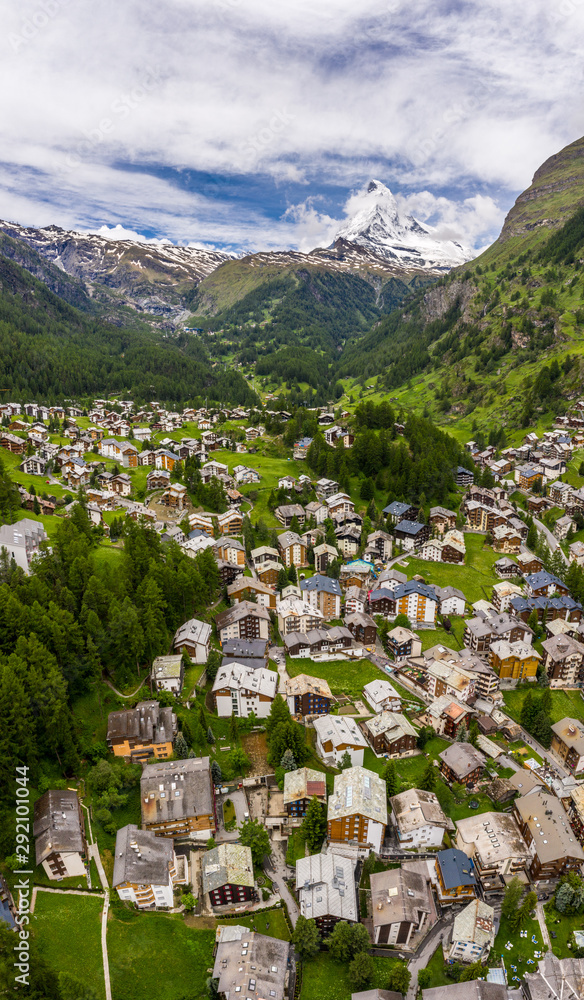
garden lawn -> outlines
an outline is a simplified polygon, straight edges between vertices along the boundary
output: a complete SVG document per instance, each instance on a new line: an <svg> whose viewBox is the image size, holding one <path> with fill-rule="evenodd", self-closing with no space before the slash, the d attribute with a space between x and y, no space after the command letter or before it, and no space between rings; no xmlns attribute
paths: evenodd
<svg viewBox="0 0 584 1000"><path fill-rule="evenodd" d="M551 722L555 723L568 716L584 721L584 701L579 690L551 690L552 701ZM511 717L519 722L523 703L529 690L540 693L540 689L531 684L526 684L511 690L502 691L506 709Z"/></svg>
<svg viewBox="0 0 584 1000"><path fill-rule="evenodd" d="M567 916L556 911L552 900L543 906L546 922L550 936L553 953L561 959L571 956L572 952L568 946L573 930L584 930L584 915ZM557 936L555 939L551 937L552 930ZM555 920L560 920L560 923L556 923Z"/></svg>
<svg viewBox="0 0 584 1000"><path fill-rule="evenodd" d="M346 1000L354 991L349 979L347 966L335 961L325 952L321 952L311 961L303 963L302 984L300 995L300 1000ZM396 958L382 957L374 957L375 971L373 980L369 988L386 989L388 977L392 967L400 960Z"/></svg>
<svg viewBox="0 0 584 1000"><path fill-rule="evenodd" d="M150 1000L155 997L159 1000L202 1000L208 996L206 987L207 969L213 967L214 930L194 930L186 926L182 917L155 913L137 913L128 920L119 920L112 912L108 925L107 941L112 993L115 1000Z"/></svg>
<svg viewBox="0 0 584 1000"><path fill-rule="evenodd" d="M83 982L89 982L100 998L105 997L101 943L101 916L104 898L60 893L48 893L40 891L37 895L34 915L31 919L31 927L47 965L57 973L64 972Z"/></svg>
<svg viewBox="0 0 584 1000"><path fill-rule="evenodd" d="M283 908L275 908L264 911L256 911L254 914L238 916L232 919L224 918L218 918L218 924L235 924L245 926L260 933L286 941L290 940L291 934Z"/></svg>
<svg viewBox="0 0 584 1000"><path fill-rule="evenodd" d="M423 752L414 756L401 759L394 759L399 780L407 787L416 787L430 760L438 759L439 754L451 744L445 740L435 736L426 745ZM364 750L364 767L381 774L388 762L384 757L377 757L369 747ZM424 756L427 752L429 757Z"/></svg>
<svg viewBox="0 0 584 1000"><path fill-rule="evenodd" d="M525 972L537 970L537 960L534 956L535 949L543 953L543 946L539 924L536 919L528 919L523 926L522 930L527 931L527 938L520 938L520 932L511 930L508 920L502 918L491 956L490 965L498 964L502 955L506 966L509 986L513 988L520 984L512 978L516 976L522 978ZM514 946L509 951L504 947L508 940ZM537 944L532 944L532 934L537 938ZM527 965L527 959L531 959L535 964ZM517 966L517 971L511 970L511 965Z"/></svg>
<svg viewBox="0 0 584 1000"><path fill-rule="evenodd" d="M502 556L491 548L484 546L485 534L465 533L466 554L465 563L461 565L431 562L405 556L403 561L408 563L407 570L408 579L419 573L428 584L434 584L441 587L450 586L460 589L470 604L482 599L491 600L492 585L500 581L493 569L493 565Z"/></svg>
<svg viewBox="0 0 584 1000"><path fill-rule="evenodd" d="M427 988L434 988L452 983L453 981L448 979L444 972L444 955L442 945L439 945L426 967L430 971L432 978Z"/></svg>
<svg viewBox="0 0 584 1000"><path fill-rule="evenodd" d="M288 839L286 857L286 862L291 865L295 864L297 860L305 857L305 839L304 834L301 828L295 828L292 832Z"/></svg>
<svg viewBox="0 0 584 1000"><path fill-rule="evenodd" d="M482 792L466 792L460 802L456 801L454 796L448 785L439 778L435 790L441 806L447 816L456 821L485 812L498 811L496 806L490 798ZM473 808L468 804L472 801L478 803L478 808Z"/></svg>
<svg viewBox="0 0 584 1000"><path fill-rule="evenodd" d="M185 671L183 686L182 697L183 700L188 700L196 685L205 670L205 664L197 664L193 663Z"/></svg>
<svg viewBox="0 0 584 1000"><path fill-rule="evenodd" d="M456 651L463 648L463 635L465 627L465 623L464 619L451 617L452 631L448 632L444 629L440 627L435 629L420 629L417 633L422 643L422 653L435 646L440 644Z"/></svg>
<svg viewBox="0 0 584 1000"><path fill-rule="evenodd" d="M332 693L337 695L346 694L353 699L361 696L364 685L383 676L383 672L366 658L357 661L341 660L334 660L316 663L307 658L292 659L287 657L287 670L291 678L304 673L324 679L329 683ZM413 696L408 695L408 701Z"/></svg>

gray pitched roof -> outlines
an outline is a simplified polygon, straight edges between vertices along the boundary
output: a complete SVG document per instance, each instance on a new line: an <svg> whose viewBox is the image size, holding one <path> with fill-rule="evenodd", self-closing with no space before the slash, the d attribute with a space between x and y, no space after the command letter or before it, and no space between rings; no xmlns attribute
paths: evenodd
<svg viewBox="0 0 584 1000"><path fill-rule="evenodd" d="M84 852L84 834L80 819L80 809L76 790L48 790L34 804L33 834L35 838L36 863L39 864L54 852L63 853Z"/></svg>
<svg viewBox="0 0 584 1000"><path fill-rule="evenodd" d="M239 844L226 843L218 846L204 854L201 864L203 887L203 892L208 893L227 884L238 885L250 887L254 886L253 860L250 848Z"/></svg>
<svg viewBox="0 0 584 1000"><path fill-rule="evenodd" d="M138 829L136 825L130 824L117 831L115 850L114 869L112 885L115 888L123 883L154 885L169 885L170 867L173 861L173 841L166 838L159 838L152 831Z"/></svg>
<svg viewBox="0 0 584 1000"><path fill-rule="evenodd" d="M321 853L296 860L296 889L298 893L301 914L307 918L331 916L351 922L357 922L358 916L355 877L356 860L343 857L337 854L325 854Z"/></svg>

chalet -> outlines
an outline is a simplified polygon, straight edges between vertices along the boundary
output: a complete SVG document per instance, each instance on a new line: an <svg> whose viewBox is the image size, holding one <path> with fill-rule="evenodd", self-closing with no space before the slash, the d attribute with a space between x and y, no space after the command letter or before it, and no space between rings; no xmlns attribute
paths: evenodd
<svg viewBox="0 0 584 1000"><path fill-rule="evenodd" d="M552 738L551 749L575 775L581 775L584 770L584 722L568 717L566 717L552 725Z"/></svg>
<svg viewBox="0 0 584 1000"><path fill-rule="evenodd" d="M392 537L386 532L378 530L371 533L367 536L366 553L376 556L374 557L384 562L391 558L393 541Z"/></svg>
<svg viewBox="0 0 584 1000"><path fill-rule="evenodd" d="M334 547L326 543L322 543L314 547L314 568L316 573L325 573L330 563L339 558L339 553Z"/></svg>
<svg viewBox="0 0 584 1000"><path fill-rule="evenodd" d="M327 793L325 776L322 772L304 767L285 773L284 778L283 803L289 818L298 819L304 817L311 799L316 796L319 802L326 805Z"/></svg>
<svg viewBox="0 0 584 1000"><path fill-rule="evenodd" d="M436 856L433 881L440 901L443 905L472 899L476 896L478 882L473 862L466 854L457 848L450 848L438 852Z"/></svg>
<svg viewBox="0 0 584 1000"><path fill-rule="evenodd" d="M287 655L291 657L312 657L321 652L332 653L351 648L352 644L352 637L350 632L342 627L335 627L330 629L318 628L311 628L307 632L293 631L284 635L283 640Z"/></svg>
<svg viewBox="0 0 584 1000"><path fill-rule="evenodd" d="M524 551L517 556L517 566L521 575L526 577L532 574L536 574L543 570L543 564L540 559L528 551Z"/></svg>
<svg viewBox="0 0 584 1000"><path fill-rule="evenodd" d="M334 766L338 766L344 754L348 752L354 765L361 765L367 744L355 720L350 717L328 715L315 718L313 723L316 734L316 750L324 761L330 760Z"/></svg>
<svg viewBox="0 0 584 1000"><path fill-rule="evenodd" d="M339 549L346 558L353 557L358 553L361 541L361 529L357 524L346 523L335 529L335 535Z"/></svg>
<svg viewBox="0 0 584 1000"><path fill-rule="evenodd" d="M32 456L25 457L19 468L29 475L45 476L48 462L38 455L30 455Z"/></svg>
<svg viewBox="0 0 584 1000"><path fill-rule="evenodd" d="M373 618L369 615L363 612L355 612L345 616L345 624L351 633L355 641L361 642L367 646L375 646L377 635L377 626Z"/></svg>
<svg viewBox="0 0 584 1000"><path fill-rule="evenodd" d="M542 571L534 574L530 574L525 577L525 581L528 597L550 597L556 594L563 596L569 595L569 590L563 582L559 578L552 574L545 571Z"/></svg>
<svg viewBox="0 0 584 1000"><path fill-rule="evenodd" d="M464 616L466 607L466 599L463 592L451 586L448 586L443 588L439 587L434 588L439 603L438 608L439 613L444 616Z"/></svg>
<svg viewBox="0 0 584 1000"><path fill-rule="evenodd" d="M127 474L122 473L112 477L108 484L108 489L119 495L128 496L132 491L132 480Z"/></svg>
<svg viewBox="0 0 584 1000"><path fill-rule="evenodd" d="M278 546L281 556L283 564L287 567L293 565L297 567L305 567L307 564L307 550L305 545L299 535L291 531L287 531L278 536Z"/></svg>
<svg viewBox="0 0 584 1000"><path fill-rule="evenodd" d="M395 526L395 538L401 542L403 547L407 551L412 550L419 547L428 540L430 532L429 526L420 522L411 520L402 520Z"/></svg>
<svg viewBox="0 0 584 1000"><path fill-rule="evenodd" d="M306 518L314 518L317 525L322 524L329 515L328 505L318 501L310 501L305 508Z"/></svg>
<svg viewBox="0 0 584 1000"><path fill-rule="evenodd" d="M404 868L400 868L372 874L370 878L373 931L373 941L375 945L391 945L397 948L411 948L414 938L435 922L437 917L429 879L416 871Z"/></svg>
<svg viewBox="0 0 584 1000"><path fill-rule="evenodd" d="M240 542L233 538L227 536L214 543L214 548L216 557L237 566L245 567L245 548ZM192 516L189 520L192 525Z"/></svg>
<svg viewBox="0 0 584 1000"><path fill-rule="evenodd" d="M145 762L151 757L164 759L172 755L173 749L173 741L177 732L177 718L170 707L162 707L158 701L142 701L135 708L111 712L108 717L107 743L114 755L129 758L134 762Z"/></svg>
<svg viewBox="0 0 584 1000"><path fill-rule="evenodd" d="M497 615L493 614L489 616L478 615L474 618L467 620L464 635L464 644L474 653L489 655L491 643L504 638L508 643L523 642L530 645L532 638L532 631L521 618L514 613L505 613ZM511 611L515 612L516 601L524 599L512 598L511 603Z"/></svg>
<svg viewBox="0 0 584 1000"><path fill-rule="evenodd" d="M300 914L308 919L314 920L322 937L326 937L333 929L339 919L349 923L357 923L359 919L355 872L358 860L352 858L347 858L337 854L320 853L296 860L296 885Z"/></svg>
<svg viewBox="0 0 584 1000"><path fill-rule="evenodd" d="M414 788L400 793L390 798L391 818L396 831L400 848L405 850L409 849L441 847L445 831L453 829L452 821L444 814L435 793Z"/></svg>
<svg viewBox="0 0 584 1000"><path fill-rule="evenodd" d="M268 645L266 640L256 640L234 639L225 641L222 646L223 658L223 663L236 662L256 669L260 667L268 669Z"/></svg>
<svg viewBox="0 0 584 1000"><path fill-rule="evenodd" d="M352 843L363 848L368 847L379 853L384 839L387 822L387 803L385 782L376 773L359 766L353 766L344 770L334 778L334 791L329 797L327 814L329 843Z"/></svg>
<svg viewBox="0 0 584 1000"><path fill-rule="evenodd" d="M188 882L188 866L185 856L175 854L172 840L162 837L158 837L151 831L138 829L137 825L131 824L117 830L116 838L112 886L117 892L120 899L134 904L140 909L172 908L174 901L174 887Z"/></svg>
<svg viewBox="0 0 584 1000"><path fill-rule="evenodd" d="M207 841L216 831L214 786L211 777L209 756L172 761L160 761L148 764L143 768L140 784L142 828L153 832L162 837L187 837L192 840Z"/></svg>
<svg viewBox="0 0 584 1000"><path fill-rule="evenodd" d="M228 466L217 461L210 461L201 466L201 478L203 483L209 483L214 478L228 477L229 475Z"/></svg>
<svg viewBox="0 0 584 1000"><path fill-rule="evenodd" d="M542 658L532 645L523 641L510 642L504 639L491 641L489 662L491 667L498 675L501 680L506 679L524 681L536 679L538 665Z"/></svg>
<svg viewBox="0 0 584 1000"><path fill-rule="evenodd" d="M258 996L267 1000L284 1000L288 995L288 984L290 972L290 942L257 933L247 927L231 923L217 927L215 941L214 965L211 976L218 984L217 992L219 997L234 1000L238 997Z"/></svg>
<svg viewBox="0 0 584 1000"><path fill-rule="evenodd" d="M232 662L221 665L217 673L212 690L213 701L218 715L222 717L236 716L242 718L247 718L253 710L256 718L265 718L269 715L278 687L278 673L264 668L254 669L248 665Z"/></svg>
<svg viewBox="0 0 584 1000"><path fill-rule="evenodd" d="M237 510L231 509L217 515L217 523L219 530L222 535L240 534L243 527L243 515Z"/></svg>
<svg viewBox="0 0 584 1000"><path fill-rule="evenodd" d="M402 697L388 680L380 678L372 681L365 685L363 689L363 697L370 706L375 714L385 712L400 713L402 709Z"/></svg>
<svg viewBox="0 0 584 1000"><path fill-rule="evenodd" d="M157 691L168 691L176 695L180 694L182 688L184 676L184 667L182 654L176 655L160 656L154 659L152 666L150 677L153 688Z"/></svg>
<svg viewBox="0 0 584 1000"><path fill-rule="evenodd" d="M327 497L327 504L330 518L343 514L353 513L355 510L355 504L346 493L338 492Z"/></svg>
<svg viewBox="0 0 584 1000"><path fill-rule="evenodd" d="M205 853L201 860L202 890L208 896L211 907L231 906L253 901L256 896L255 883L251 848L235 843L223 843Z"/></svg>
<svg viewBox="0 0 584 1000"><path fill-rule="evenodd" d="M306 600L291 596L279 601L277 606L278 626L281 635L286 635L295 632L306 633L319 627L324 619L322 612Z"/></svg>
<svg viewBox="0 0 584 1000"><path fill-rule="evenodd" d="M286 700L291 714L303 716L312 715L327 715L330 711L332 696L330 688L326 680L304 674L300 674L286 680Z"/></svg>
<svg viewBox="0 0 584 1000"><path fill-rule="evenodd" d="M474 481L474 473L466 468L459 466L455 471L455 478L457 486L461 486L466 487L472 485Z"/></svg>
<svg viewBox="0 0 584 1000"><path fill-rule="evenodd" d="M506 581L494 585L491 598L492 603L497 612L501 613L509 611L511 607L511 601L513 597L522 596L522 592L521 588Z"/></svg>
<svg viewBox="0 0 584 1000"><path fill-rule="evenodd" d="M390 524L395 525L403 520L415 520L418 516L419 512L418 508L409 504L395 501L384 508L382 512Z"/></svg>
<svg viewBox="0 0 584 1000"><path fill-rule="evenodd" d="M523 837L533 852L533 856L528 868L532 880L549 879L557 878L571 871L580 872L584 859L584 853L570 825L568 816L560 800L546 789L533 789L528 795L515 800L513 807L513 813Z"/></svg>
<svg viewBox="0 0 584 1000"><path fill-rule="evenodd" d="M531 859L531 853L518 827L515 817L510 813L496 812L479 813L457 822L456 846L473 860L476 874L484 889L493 882L502 889L501 881L497 877L512 876L522 872ZM511 785L511 794L515 794L515 788Z"/></svg>
<svg viewBox="0 0 584 1000"><path fill-rule="evenodd" d="M442 534L456 527L456 521L457 517L456 512L447 509L440 506L430 508L429 523L431 529Z"/></svg>
<svg viewBox="0 0 584 1000"><path fill-rule="evenodd" d="M422 648L422 643L418 636L410 630L401 626L397 626L388 633L386 639L388 652L393 658L394 662L400 663L412 656L416 657L420 655Z"/></svg>
<svg viewBox="0 0 584 1000"><path fill-rule="evenodd" d="M276 593L274 588L253 577L242 576L227 586L227 594L231 601L236 604L245 599L249 600L252 594L258 604L274 610L276 609Z"/></svg>
<svg viewBox="0 0 584 1000"><path fill-rule="evenodd" d="M527 622L532 612L536 610L540 623L544 620L551 622L556 619L562 619L568 622L579 622L582 617L582 605L569 596L561 596L557 597L516 597L511 599L511 610L517 619Z"/></svg>
<svg viewBox="0 0 584 1000"><path fill-rule="evenodd" d="M346 614L348 615L356 613L363 614L367 605L367 590L356 585L349 585L346 590L344 608Z"/></svg>
<svg viewBox="0 0 584 1000"><path fill-rule="evenodd" d="M515 473L515 479L521 489L532 490L538 483L541 490L543 479L543 471L541 467L528 465L517 466Z"/></svg>
<svg viewBox="0 0 584 1000"><path fill-rule="evenodd" d="M253 565L256 570L263 564L267 562L278 562L279 554L277 549L266 546L261 546L251 550L251 560Z"/></svg>
<svg viewBox="0 0 584 1000"><path fill-rule="evenodd" d="M307 456L309 448L312 443L312 438L304 437L294 443L293 454L294 459L299 460L305 460Z"/></svg>
<svg viewBox="0 0 584 1000"><path fill-rule="evenodd" d="M239 603L216 616L215 622L221 643L228 639L269 639L270 617L268 610L263 607L247 601L240 601Z"/></svg>
<svg viewBox="0 0 584 1000"><path fill-rule="evenodd" d="M550 682L550 688L568 687L573 688L579 686L584 678L584 645L568 634L561 633L551 636L543 641L542 645L544 653L543 664Z"/></svg>
<svg viewBox="0 0 584 1000"><path fill-rule="evenodd" d="M8 559L13 561L24 570L25 574L29 575L33 558L41 551L41 545L48 537L42 523L28 518L24 518L12 524L4 524L0 526L0 552L5 548Z"/></svg>
<svg viewBox="0 0 584 1000"><path fill-rule="evenodd" d="M260 564L256 570L257 579L263 583L273 588L275 588L277 584L280 571L285 567L277 560L275 561L267 561Z"/></svg>
<svg viewBox="0 0 584 1000"><path fill-rule="evenodd" d="M451 962L475 963L481 961L491 952L495 939L494 908L479 899L474 899L459 913L455 917L452 929L452 937L448 957Z"/></svg>
<svg viewBox="0 0 584 1000"><path fill-rule="evenodd" d="M295 517L297 522L301 527L305 522L306 516L304 508L299 504L286 504L276 507L274 512L276 517L284 527L289 528Z"/></svg>
<svg viewBox="0 0 584 1000"><path fill-rule="evenodd" d="M339 619L341 611L341 588L338 580L320 574L316 574L302 581L300 585L304 600L320 611L325 619Z"/></svg>
<svg viewBox="0 0 584 1000"><path fill-rule="evenodd" d="M255 469L247 467L243 465L236 465L233 470L233 476L237 484L252 484L260 482L261 476Z"/></svg>
<svg viewBox="0 0 584 1000"><path fill-rule="evenodd" d="M486 760L484 754L474 748L469 742L456 742L440 753L440 771L448 784L458 783L467 786L473 786L483 774Z"/></svg>
<svg viewBox="0 0 584 1000"><path fill-rule="evenodd" d="M384 711L378 715L362 723L362 729L376 756L387 755L392 758L411 755L417 749L417 732L404 715L388 711Z"/></svg>
<svg viewBox="0 0 584 1000"><path fill-rule="evenodd" d="M166 489L170 486L170 473L165 470L153 470L147 474L147 490Z"/></svg>
<svg viewBox="0 0 584 1000"><path fill-rule="evenodd" d="M87 846L83 814L76 790L68 789L47 791L34 802L33 835L35 839L35 855L36 865L42 865L50 881L71 877L85 877L88 860Z"/></svg>

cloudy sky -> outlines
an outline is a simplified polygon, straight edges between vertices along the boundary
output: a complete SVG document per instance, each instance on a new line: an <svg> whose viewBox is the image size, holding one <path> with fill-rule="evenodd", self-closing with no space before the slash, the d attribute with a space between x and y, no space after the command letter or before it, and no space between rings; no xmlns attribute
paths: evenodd
<svg viewBox="0 0 584 1000"><path fill-rule="evenodd" d="M0 0L3 141L0 156L0 217L28 225L51 225L121 234L126 231L179 242L247 249L294 247L304 250L328 243L354 203L357 191L373 176L387 183L408 211L468 245L479 248L495 238L508 208L545 158L584 133L583 76L584 0L530 0L522 5L503 0L193 0L99 0Z"/></svg>

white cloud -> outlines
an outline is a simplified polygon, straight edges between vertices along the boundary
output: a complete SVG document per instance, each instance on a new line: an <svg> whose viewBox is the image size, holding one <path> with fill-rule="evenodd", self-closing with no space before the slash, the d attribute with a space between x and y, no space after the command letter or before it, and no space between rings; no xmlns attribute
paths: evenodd
<svg viewBox="0 0 584 1000"><path fill-rule="evenodd" d="M1 38L0 81L4 95L0 214L25 222L154 231L172 239L258 246L280 239L291 245L326 236L330 224L307 202L303 212L289 211L281 223L272 224L260 210L241 212L234 202L192 193L147 171L162 167L216 174L264 175L282 186L302 183L310 193L324 183L354 189L370 175L409 190L459 189L457 211L445 212L442 224L477 233L496 209L478 201L465 208L469 193L500 190L501 214L543 159L584 131L584 109L581 104L584 7L582 0L532 0L523 6L498 0L418 0L415 10L400 0L280 0L162 0L155 6L137 2L92 4L84 0L26 0L0 9Z"/></svg>

